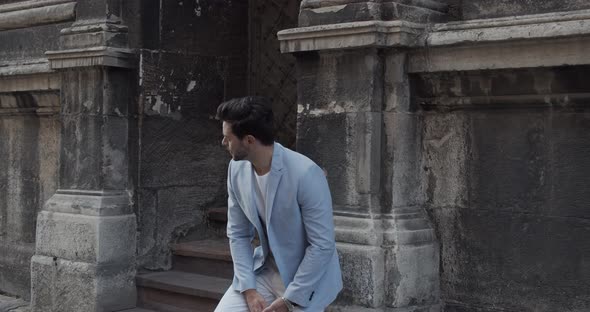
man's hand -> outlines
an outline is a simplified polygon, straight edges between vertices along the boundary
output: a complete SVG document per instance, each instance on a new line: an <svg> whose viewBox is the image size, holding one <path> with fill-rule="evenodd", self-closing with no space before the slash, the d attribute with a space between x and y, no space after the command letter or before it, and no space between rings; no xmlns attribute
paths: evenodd
<svg viewBox="0 0 590 312"><path fill-rule="evenodd" d="M266 302L262 296L254 289L249 289L245 291L244 290L243 294L247 303L250 312L262 312L266 306Z"/></svg>
<svg viewBox="0 0 590 312"><path fill-rule="evenodd" d="M288 309L285 303L281 298L277 298L271 305L262 311L263 312L288 312Z"/></svg>

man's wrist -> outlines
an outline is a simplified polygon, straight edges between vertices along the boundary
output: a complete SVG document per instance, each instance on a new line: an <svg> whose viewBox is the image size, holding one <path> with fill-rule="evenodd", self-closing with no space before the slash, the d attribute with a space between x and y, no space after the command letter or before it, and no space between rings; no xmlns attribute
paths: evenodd
<svg viewBox="0 0 590 312"><path fill-rule="evenodd" d="M290 312L294 311L296 304L293 303L284 297L279 297L282 299L286 306L289 312Z"/></svg>
<svg viewBox="0 0 590 312"><path fill-rule="evenodd" d="M257 292L256 291L256 289L248 289L246 290L245 290L241 293L245 296L248 296L249 294Z"/></svg>

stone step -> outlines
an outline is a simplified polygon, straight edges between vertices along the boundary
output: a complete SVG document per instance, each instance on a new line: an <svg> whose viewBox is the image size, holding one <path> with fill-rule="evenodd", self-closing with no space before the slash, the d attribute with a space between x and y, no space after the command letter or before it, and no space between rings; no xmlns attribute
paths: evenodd
<svg viewBox="0 0 590 312"><path fill-rule="evenodd" d="M226 223L227 221L227 207L218 207L214 208L211 208L207 210L207 215L210 222Z"/></svg>
<svg viewBox="0 0 590 312"><path fill-rule="evenodd" d="M172 270L173 271L157 272L142 274L137 276L138 296L139 306L145 308L154 309L161 312L212 311L231 283L230 279L204 275Z"/></svg>
<svg viewBox="0 0 590 312"><path fill-rule="evenodd" d="M150 310L142 308L132 308L134 309L121 310L117 312L158 312L154 310Z"/></svg>
<svg viewBox="0 0 590 312"><path fill-rule="evenodd" d="M219 239L212 239L180 243L173 246L173 268L177 271L187 272L210 276L221 277L231 279L233 276L233 265L229 247L229 243L227 239L221 238Z"/></svg>

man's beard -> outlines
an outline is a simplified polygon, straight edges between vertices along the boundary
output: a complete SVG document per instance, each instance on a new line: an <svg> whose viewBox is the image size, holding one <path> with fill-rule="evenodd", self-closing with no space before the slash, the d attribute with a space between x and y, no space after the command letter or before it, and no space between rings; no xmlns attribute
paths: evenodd
<svg viewBox="0 0 590 312"><path fill-rule="evenodd" d="M232 155L232 159L235 161L239 161L247 159L248 153L243 147L239 147Z"/></svg>

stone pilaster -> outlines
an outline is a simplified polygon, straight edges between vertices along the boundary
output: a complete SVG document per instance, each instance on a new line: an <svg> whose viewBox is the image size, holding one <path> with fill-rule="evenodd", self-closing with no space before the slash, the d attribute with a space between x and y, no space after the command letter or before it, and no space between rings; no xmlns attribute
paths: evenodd
<svg viewBox="0 0 590 312"><path fill-rule="evenodd" d="M129 108L132 98L133 72L128 69L134 66L133 55L127 48L127 28L118 19L120 6L119 1L78 1L76 9L77 21L70 27L61 31L60 50L46 52L52 68L60 73L62 82L61 97L61 132L59 188L38 216L36 250L31 267L32 280L31 303L33 311L114 311L135 307L135 250L136 220L132 205L132 187L129 176Z"/></svg>
<svg viewBox="0 0 590 312"><path fill-rule="evenodd" d="M310 1L302 2L299 26L309 26L278 32L283 52L296 53L299 72L298 83L298 116L297 149L310 156L327 169L333 197L337 242L344 274L344 289L331 311L440 311L439 296L439 246L432 226L424 210L425 199L421 174L421 116L413 111L411 104L406 52L422 45L421 37L428 21L444 19L444 6L436 1ZM408 15L399 14L404 10L415 12Z"/></svg>

